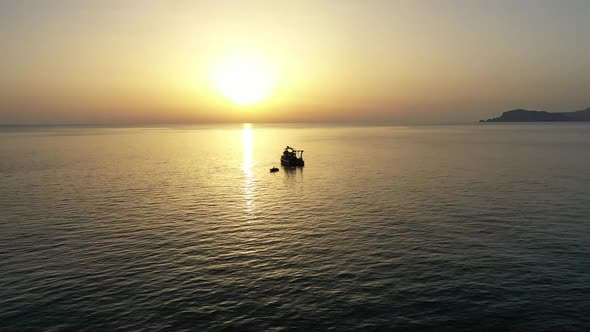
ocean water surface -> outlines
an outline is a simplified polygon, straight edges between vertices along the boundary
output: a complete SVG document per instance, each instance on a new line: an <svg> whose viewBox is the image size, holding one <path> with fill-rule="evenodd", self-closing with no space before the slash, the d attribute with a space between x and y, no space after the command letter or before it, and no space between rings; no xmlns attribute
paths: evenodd
<svg viewBox="0 0 590 332"><path fill-rule="evenodd" d="M560 124L385 127L360 126L254 125L118 128L60 127L0 127L0 331L172 330L176 331L387 330L502 330L536 331L589 330L590 324L590 125ZM269 173L287 144L305 150L306 167Z"/></svg>

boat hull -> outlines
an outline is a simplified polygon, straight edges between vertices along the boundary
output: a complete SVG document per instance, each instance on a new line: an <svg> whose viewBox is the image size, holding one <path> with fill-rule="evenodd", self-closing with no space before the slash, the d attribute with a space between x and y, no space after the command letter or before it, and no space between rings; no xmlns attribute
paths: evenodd
<svg viewBox="0 0 590 332"><path fill-rule="evenodd" d="M304 166L304 161L303 159L295 158L285 158L281 157L281 164L285 166Z"/></svg>

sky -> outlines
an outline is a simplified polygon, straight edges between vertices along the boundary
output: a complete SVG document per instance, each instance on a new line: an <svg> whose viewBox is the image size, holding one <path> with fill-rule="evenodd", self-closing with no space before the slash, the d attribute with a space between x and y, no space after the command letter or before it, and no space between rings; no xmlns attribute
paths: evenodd
<svg viewBox="0 0 590 332"><path fill-rule="evenodd" d="M495 116L506 110L520 108L554 111L572 111L590 107L590 45L588 41L590 1L501 1L376 1L306 1L228 1L130 1L2 0L0 6L0 124L155 124L229 122L359 122L382 123L467 123ZM270 96L255 105L240 105L223 95L215 85L214 72L229 58L252 58L272 69L274 79Z"/></svg>

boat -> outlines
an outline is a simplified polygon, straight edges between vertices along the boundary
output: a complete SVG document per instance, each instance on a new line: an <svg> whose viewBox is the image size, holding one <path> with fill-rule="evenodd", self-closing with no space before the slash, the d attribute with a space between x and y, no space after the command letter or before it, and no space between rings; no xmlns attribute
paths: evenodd
<svg viewBox="0 0 590 332"><path fill-rule="evenodd" d="M270 172L278 172L279 170L280 169L276 167L272 167L271 169L270 167Z"/></svg>
<svg viewBox="0 0 590 332"><path fill-rule="evenodd" d="M304 151L305 150L298 150L289 146L287 146L284 151L281 157L281 164L285 166L304 166L304 161L302 156Z"/></svg>

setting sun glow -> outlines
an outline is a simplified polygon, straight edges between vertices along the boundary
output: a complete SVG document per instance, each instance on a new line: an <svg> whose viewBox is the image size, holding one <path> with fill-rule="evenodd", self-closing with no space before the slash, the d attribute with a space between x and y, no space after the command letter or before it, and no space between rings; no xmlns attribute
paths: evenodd
<svg viewBox="0 0 590 332"><path fill-rule="evenodd" d="M270 65L259 59L248 57L235 58L227 59L216 66L213 73L214 84L219 93L236 104L243 106L251 105L259 103L271 97L276 84L276 74Z"/></svg>

